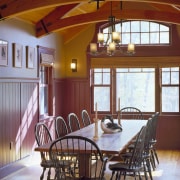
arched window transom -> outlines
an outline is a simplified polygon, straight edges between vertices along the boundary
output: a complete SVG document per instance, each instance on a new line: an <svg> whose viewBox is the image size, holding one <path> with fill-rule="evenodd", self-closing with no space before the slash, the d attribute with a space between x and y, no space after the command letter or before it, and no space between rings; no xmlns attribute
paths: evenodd
<svg viewBox="0 0 180 180"><path fill-rule="evenodd" d="M135 44L138 45L166 45L170 44L170 27L166 25L160 23L148 21L125 21L121 22L120 20L120 22L115 24L115 28L116 32L120 32L121 36L121 43L122 45L126 45L130 42ZM109 30L109 27L105 26L107 27L100 27L100 31L104 33L105 40L106 38L107 40L108 35L111 36L111 35L108 30ZM109 38L109 42L111 39L112 38Z"/></svg>

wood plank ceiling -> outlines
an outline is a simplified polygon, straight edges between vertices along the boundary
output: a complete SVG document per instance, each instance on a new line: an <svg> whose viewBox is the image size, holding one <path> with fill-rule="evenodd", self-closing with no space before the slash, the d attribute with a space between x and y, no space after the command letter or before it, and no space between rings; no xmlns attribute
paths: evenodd
<svg viewBox="0 0 180 180"><path fill-rule="evenodd" d="M0 0L0 19L5 20L11 18L17 18L27 22L31 23L35 26L36 32L36 37L40 37L46 35L50 33L59 31L65 35L70 33L74 35L81 31L89 25L98 22L107 21L108 17L111 12L111 7L110 0L45 0ZM148 20L157 21L176 24L180 24L180 0L122 0L122 4L120 0L113 0L112 3L112 13L117 19L132 20Z"/></svg>

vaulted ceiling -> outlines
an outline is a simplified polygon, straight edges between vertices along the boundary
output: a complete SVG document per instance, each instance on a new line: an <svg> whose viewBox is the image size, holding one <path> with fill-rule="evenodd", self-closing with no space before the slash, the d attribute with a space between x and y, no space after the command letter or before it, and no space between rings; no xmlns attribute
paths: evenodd
<svg viewBox="0 0 180 180"><path fill-rule="evenodd" d="M48 34L54 32L60 31L65 34L70 34L74 35L78 33L91 24L104 21L107 21L108 17L111 13L111 0L0 0L0 19L5 20L9 18L17 18L27 22L32 23L35 27L36 37L40 37ZM117 0L113 0L112 3L112 13L117 19L132 20L148 20L164 22L176 24L180 24L180 0L123 0L121 1Z"/></svg>

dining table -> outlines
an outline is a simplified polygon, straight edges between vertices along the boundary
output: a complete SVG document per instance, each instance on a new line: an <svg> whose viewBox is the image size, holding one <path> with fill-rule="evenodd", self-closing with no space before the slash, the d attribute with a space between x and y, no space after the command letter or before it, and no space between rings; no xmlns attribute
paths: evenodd
<svg viewBox="0 0 180 180"><path fill-rule="evenodd" d="M105 154L110 158L111 158L118 155L126 149L127 147L137 135L141 128L147 124L147 120L126 119L121 119L121 121L122 131L114 133L104 133L104 132L101 127L101 121L100 119L97 123L93 123L76 131L69 133L67 136L71 135L76 136L83 136L88 138L94 141L97 145L103 154ZM50 147L51 143L50 143L40 146L36 147L34 151L44 152L48 152ZM114 123L119 122L115 118ZM96 138L94 138L94 137L96 133Z"/></svg>
<svg viewBox="0 0 180 180"><path fill-rule="evenodd" d="M147 120L126 119L122 119L124 120L121 120L122 131L113 133L104 133L104 132L101 127L101 122L99 119L98 124L98 138L95 139L94 137L95 133L95 123L93 123L86 127L81 128L81 129L68 134L68 135L72 135L83 136L88 138L94 141L98 146L102 153L104 153L108 155L119 154L128 146L137 135L140 130L141 130L142 126L145 126L147 122ZM118 119L117 121L115 118L114 123L118 123Z"/></svg>

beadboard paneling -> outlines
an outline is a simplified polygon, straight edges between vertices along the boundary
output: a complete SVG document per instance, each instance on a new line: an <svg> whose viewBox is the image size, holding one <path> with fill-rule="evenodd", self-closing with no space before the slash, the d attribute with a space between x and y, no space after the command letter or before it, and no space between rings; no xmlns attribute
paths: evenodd
<svg viewBox="0 0 180 180"><path fill-rule="evenodd" d="M34 132L34 126L37 121L38 123L38 109L39 111L38 104L38 84L30 82L26 83L14 82L0 82L0 148L0 167L4 166L20 159L30 154L32 150L35 143Z"/></svg>
<svg viewBox="0 0 180 180"><path fill-rule="evenodd" d="M39 104L38 97L38 92L39 92L37 83L21 83L21 123L20 127L21 135L21 157L24 157L30 154L31 154L32 151L35 144L34 128L36 123L38 122L38 118L39 114L38 109Z"/></svg>
<svg viewBox="0 0 180 180"><path fill-rule="evenodd" d="M0 151L1 156L0 157L1 167L12 162L17 160L20 159L20 147L19 149L20 141L20 130L19 132L20 124L20 100L19 102L20 96L20 84L18 83L0 83L0 115L0 148L1 146Z"/></svg>

